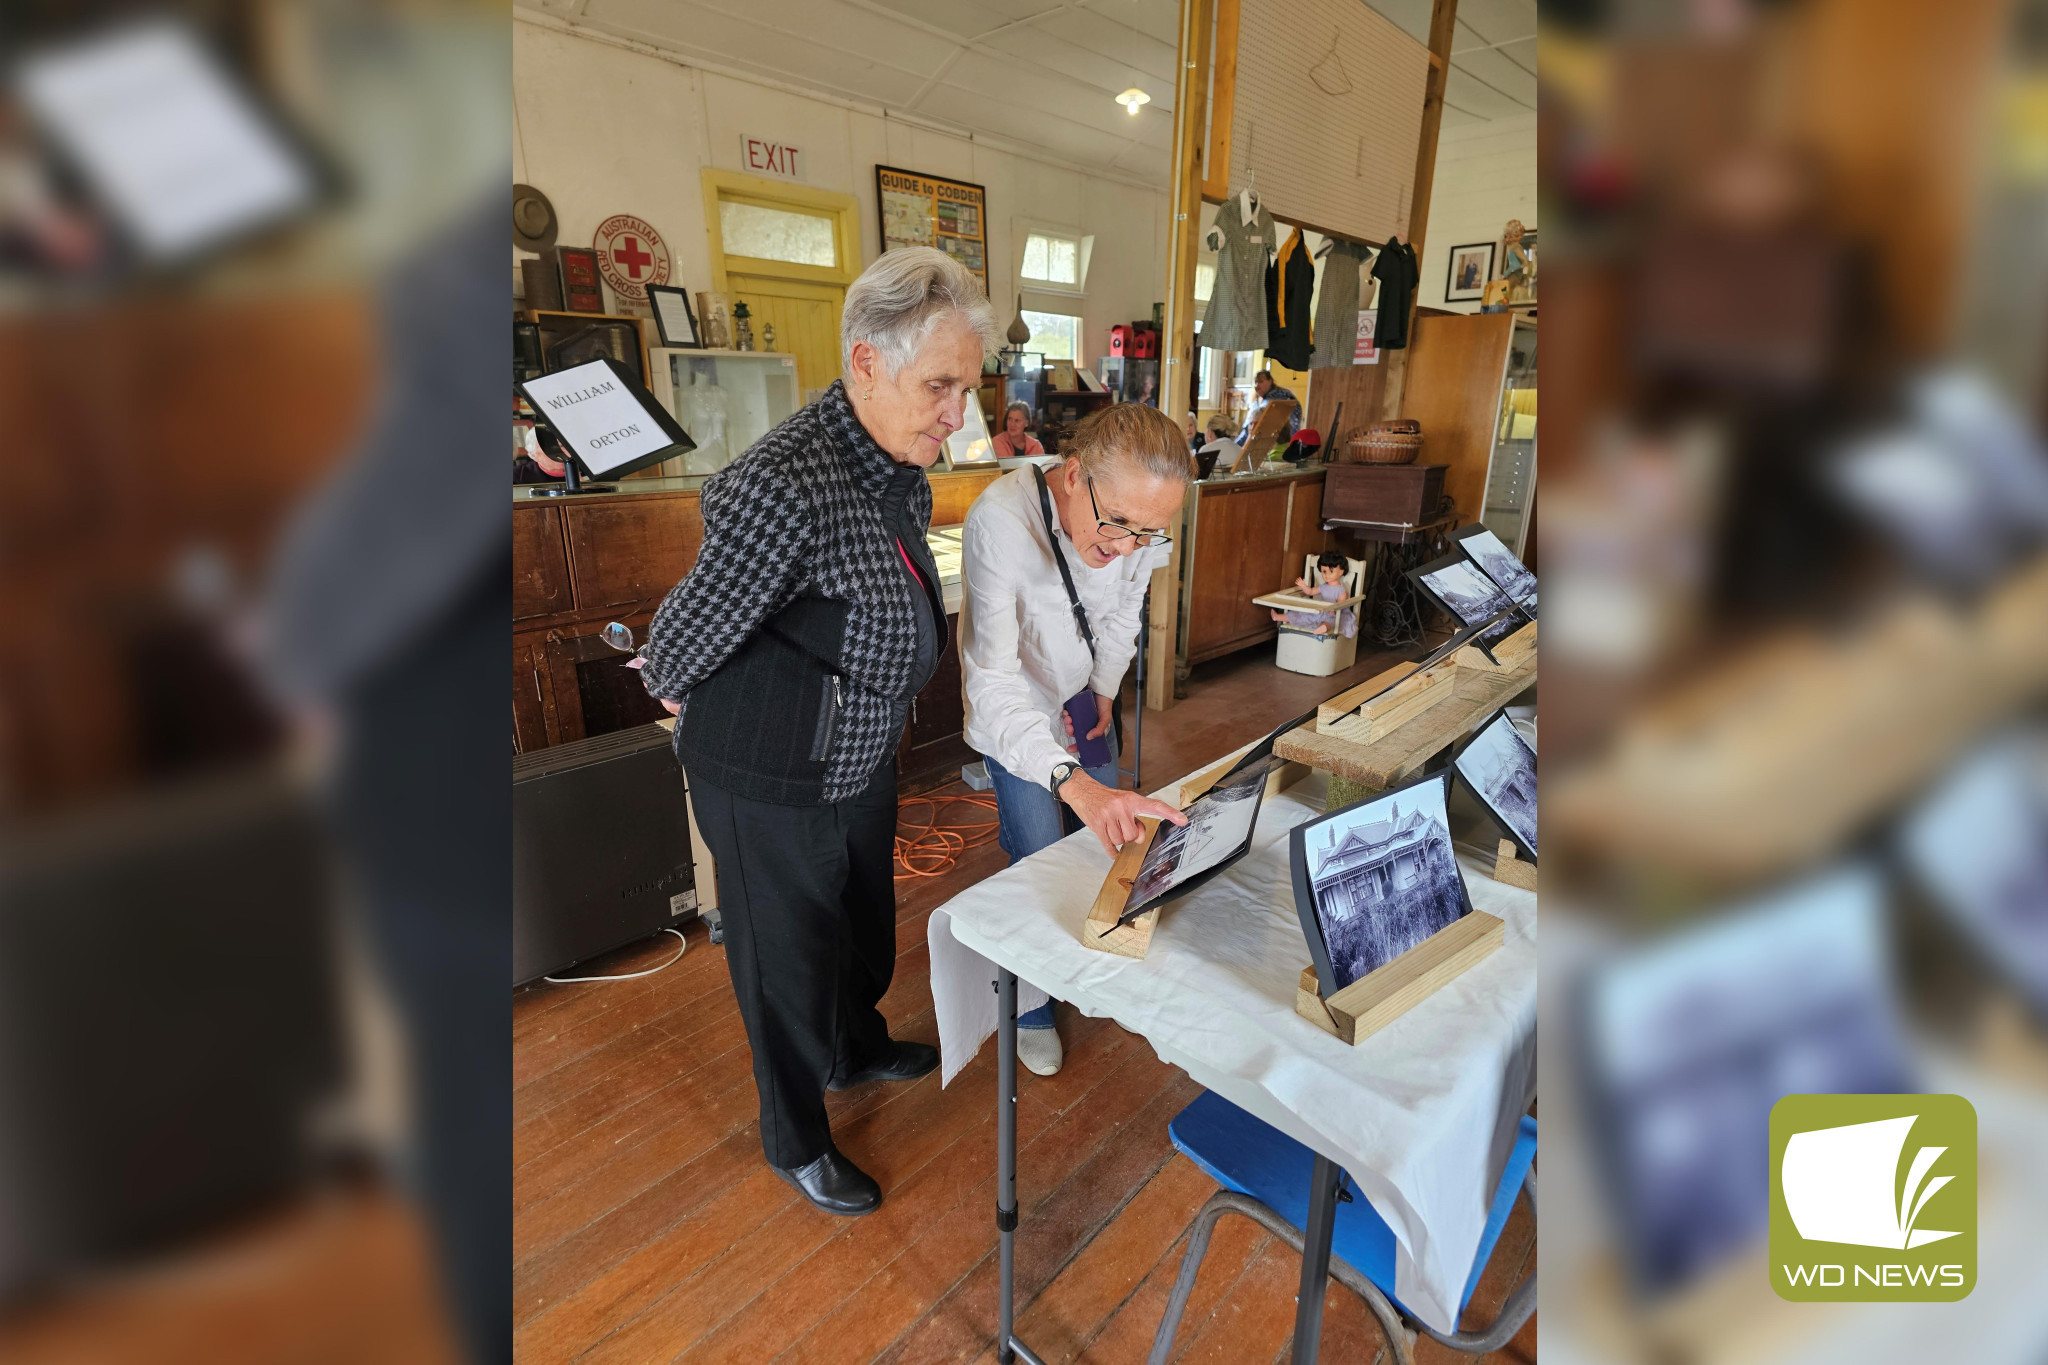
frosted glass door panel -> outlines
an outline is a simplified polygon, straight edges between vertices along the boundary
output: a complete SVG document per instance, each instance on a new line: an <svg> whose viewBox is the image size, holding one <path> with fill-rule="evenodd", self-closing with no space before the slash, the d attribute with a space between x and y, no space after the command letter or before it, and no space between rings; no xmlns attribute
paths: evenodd
<svg viewBox="0 0 2048 1365"><path fill-rule="evenodd" d="M830 267L838 265L832 218L722 198L719 203L721 233L726 254L804 265Z"/></svg>

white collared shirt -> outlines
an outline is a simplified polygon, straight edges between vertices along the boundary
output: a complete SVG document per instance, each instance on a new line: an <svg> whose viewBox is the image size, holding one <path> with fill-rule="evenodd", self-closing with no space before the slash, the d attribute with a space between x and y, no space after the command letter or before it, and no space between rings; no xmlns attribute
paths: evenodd
<svg viewBox="0 0 2048 1365"><path fill-rule="evenodd" d="M1167 562L1171 547L1158 544L1118 558L1099 570L1084 563L1063 526L1056 533L1096 642L1094 660L1076 624L1048 536L1033 470L1015 469L985 489L969 510L963 532L959 628L967 743L1021 779L1044 785L1056 764L1072 760L1060 717L1065 701L1084 689L1114 697L1134 656L1141 605L1153 569Z"/></svg>

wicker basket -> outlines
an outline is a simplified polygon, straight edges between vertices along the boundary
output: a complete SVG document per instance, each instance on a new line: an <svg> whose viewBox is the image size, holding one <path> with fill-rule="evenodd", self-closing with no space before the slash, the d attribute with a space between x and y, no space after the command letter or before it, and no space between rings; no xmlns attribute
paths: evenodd
<svg viewBox="0 0 2048 1365"><path fill-rule="evenodd" d="M1423 437L1418 423L1410 418L1375 423L1364 432L1350 438L1347 444L1348 458L1353 462L1377 464L1408 464L1418 459L1423 443Z"/></svg>

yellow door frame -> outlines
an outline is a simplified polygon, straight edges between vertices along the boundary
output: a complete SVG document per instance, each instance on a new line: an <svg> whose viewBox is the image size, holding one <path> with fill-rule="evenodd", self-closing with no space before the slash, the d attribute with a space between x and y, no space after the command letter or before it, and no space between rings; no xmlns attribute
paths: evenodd
<svg viewBox="0 0 2048 1365"><path fill-rule="evenodd" d="M729 273L827 285L847 286L860 274L860 240L857 202L853 195L710 168L700 171L714 289L729 293ZM723 243L720 203L727 200L772 208L801 211L832 219L836 266L822 267L736 255L728 257Z"/></svg>

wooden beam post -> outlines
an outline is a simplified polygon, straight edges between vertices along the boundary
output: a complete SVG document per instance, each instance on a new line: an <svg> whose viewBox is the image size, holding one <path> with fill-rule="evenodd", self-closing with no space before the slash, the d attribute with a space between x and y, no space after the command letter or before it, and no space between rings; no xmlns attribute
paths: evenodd
<svg viewBox="0 0 2048 1365"><path fill-rule="evenodd" d="M1194 277L1200 227L1202 160L1208 98L1212 32L1216 0L1181 0L1168 244L1168 270L1162 350L1161 410L1176 420L1189 409L1194 380ZM1143 704L1157 711L1174 705L1176 640L1179 623L1179 578L1186 517L1184 510L1171 528L1175 537L1168 565L1152 574L1147 686Z"/></svg>
<svg viewBox="0 0 2048 1365"><path fill-rule="evenodd" d="M1415 252L1420 270L1433 187L1444 95L1457 13L1457 0L1433 0L1424 105L1418 141L1415 176L1408 223L1408 242ZM1400 416L1404 397L1408 348L1389 352L1380 416L1389 419ZM1415 308L1420 288L1410 303L1408 335L1410 348L1415 342Z"/></svg>

